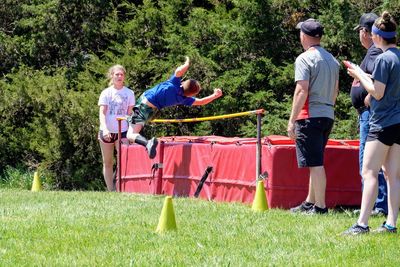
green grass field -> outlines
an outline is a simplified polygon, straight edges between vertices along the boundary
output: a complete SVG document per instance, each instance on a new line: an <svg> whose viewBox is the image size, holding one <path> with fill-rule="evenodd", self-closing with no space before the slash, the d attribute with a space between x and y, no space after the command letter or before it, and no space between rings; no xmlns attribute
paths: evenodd
<svg viewBox="0 0 400 267"><path fill-rule="evenodd" d="M218 203L189 198L174 198L173 203L178 230L159 235L155 232L164 202L164 196L160 196L99 192L65 192L49 191L35 192L7 189L0 189L0 266L272 266L400 266L399 235L369 235L353 237L341 236L341 232L355 222L356 218L350 211L332 211L326 216L292 215L288 211L275 209L264 212L253 212L249 206L239 203ZM380 217L371 219L370 226L374 228L380 225L385 218Z"/></svg>

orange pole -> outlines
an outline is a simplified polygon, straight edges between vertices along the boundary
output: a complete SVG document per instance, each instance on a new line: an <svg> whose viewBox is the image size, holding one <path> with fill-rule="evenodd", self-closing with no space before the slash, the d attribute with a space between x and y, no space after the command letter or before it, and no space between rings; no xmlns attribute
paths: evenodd
<svg viewBox="0 0 400 267"><path fill-rule="evenodd" d="M117 178L116 176L118 183L118 190L120 193L122 189L121 176L121 142L121 121L125 119L126 118L117 118L118 124L118 145L117 162Z"/></svg>

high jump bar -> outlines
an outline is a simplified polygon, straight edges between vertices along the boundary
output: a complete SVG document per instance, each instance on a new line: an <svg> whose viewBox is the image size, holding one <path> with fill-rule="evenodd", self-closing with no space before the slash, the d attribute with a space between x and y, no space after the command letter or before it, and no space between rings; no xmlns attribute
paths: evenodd
<svg viewBox="0 0 400 267"><path fill-rule="evenodd" d="M259 110L248 111L223 115L212 116L206 117L197 118L177 119L155 119L151 120L151 122L156 123L177 123L192 122L196 122L213 120L217 120L243 116L257 114L265 114L265 110L263 109L257 109Z"/></svg>

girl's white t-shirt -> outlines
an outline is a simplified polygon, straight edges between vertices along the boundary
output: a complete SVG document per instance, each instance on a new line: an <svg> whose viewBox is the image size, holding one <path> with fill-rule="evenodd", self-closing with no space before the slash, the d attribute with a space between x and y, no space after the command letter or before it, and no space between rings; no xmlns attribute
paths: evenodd
<svg viewBox="0 0 400 267"><path fill-rule="evenodd" d="M108 129L111 133L118 133L118 124L117 117L123 117L131 114L128 114L128 106L135 106L135 96L134 92L125 86L121 89L115 89L112 85L102 91L99 98L98 106L107 106L106 121L106 125ZM121 126L121 132L127 131L128 127L128 122L125 120L123 120Z"/></svg>

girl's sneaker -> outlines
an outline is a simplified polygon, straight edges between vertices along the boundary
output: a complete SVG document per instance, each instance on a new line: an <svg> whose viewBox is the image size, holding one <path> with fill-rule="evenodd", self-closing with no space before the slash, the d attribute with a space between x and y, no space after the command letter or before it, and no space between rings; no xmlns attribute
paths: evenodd
<svg viewBox="0 0 400 267"><path fill-rule="evenodd" d="M370 229L368 226L364 227L359 225L356 223L343 233L343 235L356 235L365 234L369 233Z"/></svg>
<svg viewBox="0 0 400 267"><path fill-rule="evenodd" d="M390 226L386 224L386 220L382 225L373 231L375 233L397 233L397 228L395 227Z"/></svg>

